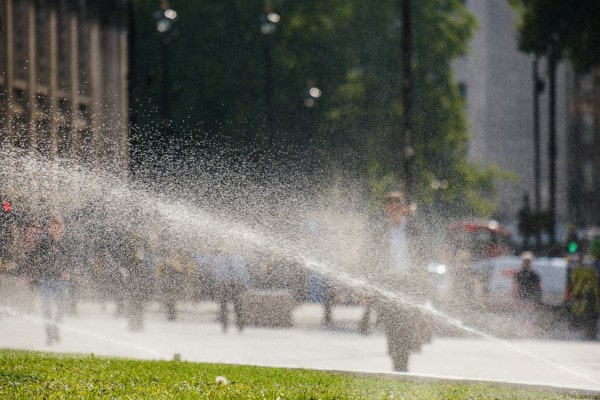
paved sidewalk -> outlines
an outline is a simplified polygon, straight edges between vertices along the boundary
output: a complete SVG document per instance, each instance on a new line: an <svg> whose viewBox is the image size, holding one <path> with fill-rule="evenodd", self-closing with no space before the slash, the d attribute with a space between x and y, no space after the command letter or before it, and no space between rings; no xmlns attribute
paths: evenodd
<svg viewBox="0 0 600 400"><path fill-rule="evenodd" d="M178 304L178 321L166 321L165 314L157 304L148 306L143 332L130 332L125 319L114 317L114 306L91 303L81 303L76 316L67 316L61 326L61 343L46 346L43 324L39 311L39 298L16 280L0 286L0 348L77 353L144 359L172 359L178 357L185 361L191 361L382 373L393 373L384 335L377 329L369 336L359 336L356 328L362 312L362 308L337 306L333 310L334 326L325 330L322 324L323 306L314 304L303 304L294 308L292 328L267 328L247 327L242 334L233 329L224 334L216 320L218 306L212 302ZM432 342L424 346L421 352L410 356L409 375L535 384L600 391L600 341L583 341L566 328L546 332L544 341L517 337L522 326L504 317L483 315L479 319L513 332L510 340L460 333L456 329L438 329Z"/></svg>
<svg viewBox="0 0 600 400"><path fill-rule="evenodd" d="M61 327L61 343L50 346L45 345L43 322L39 317L37 304L33 303L21 310L15 304L0 306L0 348L79 353L143 359L173 359L176 355L185 361L193 361L384 373L392 373L391 362L387 354L385 337L378 331L369 336L358 335L353 327L362 310L354 307L335 307L336 329L321 328L322 307L314 304L301 305L294 311L294 327L279 329L249 327L240 333L233 329L224 334L216 320L217 306L213 303L181 304L178 321L168 323L157 305L149 308L143 332L129 332L126 320L114 317L114 308L88 303L81 305L77 316L68 316ZM546 385L600 391L600 342L545 340L504 340L474 337L436 337L420 353L412 355L410 361L410 374L438 377L472 379Z"/></svg>

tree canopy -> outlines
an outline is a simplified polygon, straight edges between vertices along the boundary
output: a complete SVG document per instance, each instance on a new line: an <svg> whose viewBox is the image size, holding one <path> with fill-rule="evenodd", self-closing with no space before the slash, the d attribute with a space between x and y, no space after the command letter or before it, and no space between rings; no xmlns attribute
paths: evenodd
<svg viewBox="0 0 600 400"><path fill-rule="evenodd" d="M554 0L509 0L509 3L520 13L519 34L519 46L522 51L542 55L547 55L560 59L564 57L569 59L578 70L584 71L600 65L600 25L598 21L600 17L600 2L596 0L572 0L568 1Z"/></svg>
<svg viewBox="0 0 600 400"><path fill-rule="evenodd" d="M323 169L338 169L364 179L376 197L397 183L397 160L402 157L400 146L403 133L400 128L404 110L401 97L400 1L382 0L374 4L360 0L300 1L272 0L269 7L281 17L272 35L261 34L259 17L265 10L264 0L234 0L193 2L172 0L169 5L178 12L176 27L168 44L168 58L164 64L161 36L156 30L153 15L159 5L156 0L136 0L136 114L142 133L133 143L143 149L150 137L184 139L194 146L226 142L242 149L248 155L270 153L281 159L307 160ZM412 82L412 119L415 153L415 195L419 202L430 205L436 196L429 185L435 178L448 181L448 189L443 192L442 201L455 212L484 216L492 213L493 180L499 175L494 168L482 168L467 162L468 128L464 111L465 104L452 73L451 62L466 52L477 21L460 0L412 0L413 33ZM165 71L166 67L169 78L168 92L173 127L166 133L160 129L159 108ZM322 94L309 108L306 104L308 86L318 87ZM275 133L274 149L268 148L267 115ZM267 72L272 76L270 106L265 105Z"/></svg>

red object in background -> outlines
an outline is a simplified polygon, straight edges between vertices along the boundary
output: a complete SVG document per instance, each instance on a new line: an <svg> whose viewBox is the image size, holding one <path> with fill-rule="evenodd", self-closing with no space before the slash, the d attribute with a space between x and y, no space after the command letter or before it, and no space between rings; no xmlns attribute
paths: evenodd
<svg viewBox="0 0 600 400"><path fill-rule="evenodd" d="M6 213L12 212L11 211L11 203L8 201L4 201L2 204L3 211Z"/></svg>
<svg viewBox="0 0 600 400"><path fill-rule="evenodd" d="M503 237L508 238L512 237L511 233L505 226L501 225L495 221L491 221L487 222L483 221L468 221L466 222L460 222L452 224L448 227L448 232L461 232L474 233L478 232L493 233Z"/></svg>
<svg viewBox="0 0 600 400"><path fill-rule="evenodd" d="M498 257L502 255L513 253L511 242L512 235L509 229L494 220L485 221L477 220L470 220L453 223L446 228L449 233L458 234L462 233L473 238L473 242L469 243L472 249L482 249L484 257Z"/></svg>

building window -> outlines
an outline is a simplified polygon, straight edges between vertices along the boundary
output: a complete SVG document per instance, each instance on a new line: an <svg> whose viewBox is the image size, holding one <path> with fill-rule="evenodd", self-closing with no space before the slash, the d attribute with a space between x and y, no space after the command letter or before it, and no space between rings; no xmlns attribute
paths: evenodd
<svg viewBox="0 0 600 400"><path fill-rule="evenodd" d="M6 28L7 16L3 14L5 13L0 13L0 33L1 37L6 37ZM0 48L0 65L5 66L6 64L6 49L4 48ZM4 82L5 78L4 74L3 72L0 76L0 82ZM0 6L3 6L4 2L0 2Z"/></svg>
<svg viewBox="0 0 600 400"><path fill-rule="evenodd" d="M37 149L40 154L45 157L51 157L51 152L50 119L46 117L44 117L35 121L35 125L37 134Z"/></svg>
<svg viewBox="0 0 600 400"><path fill-rule="evenodd" d="M21 115L12 117L11 122L11 132L14 134L13 145L21 149L27 149L29 146L29 139L27 134L28 130L27 121L25 117Z"/></svg>
<svg viewBox="0 0 600 400"><path fill-rule="evenodd" d="M89 79L90 69L90 65L89 61L90 55L90 37L89 26L86 20L79 14L78 29L78 46L79 88L79 94L83 94L88 95L90 91Z"/></svg>
<svg viewBox="0 0 600 400"><path fill-rule="evenodd" d="M70 24L72 12L64 2L60 2L57 14L57 38L59 45L57 49L58 64L57 67L58 80L57 84L60 90L66 91L70 86L70 81L71 39L70 32L71 28Z"/></svg>
<svg viewBox="0 0 600 400"><path fill-rule="evenodd" d="M6 107L0 106L0 125L1 123L0 132L0 146L3 146L8 139L8 134L6 126L6 117L7 119L6 111ZM0 105L5 105L6 99L6 92L4 86L0 85Z"/></svg>
<svg viewBox="0 0 600 400"><path fill-rule="evenodd" d="M595 177L595 170L593 161L587 159L583 164L582 169L583 167L583 186L586 191L590 192L594 191L595 187L594 183Z"/></svg>
<svg viewBox="0 0 600 400"><path fill-rule="evenodd" d="M49 71L50 70L49 65L50 61L49 52L49 44L48 40L50 36L49 31L49 22L48 24L49 16L48 11L45 5L38 4L36 8L35 19L36 44L38 84L48 86L50 82Z"/></svg>
<svg viewBox="0 0 600 400"><path fill-rule="evenodd" d="M13 13L14 21L13 25L14 29L14 58L13 60L15 79L25 82L27 79L28 55L28 36L27 23L23 23L22 21L28 21L27 14L27 10L28 2L23 1L13 2L14 6Z"/></svg>
<svg viewBox="0 0 600 400"><path fill-rule="evenodd" d="M594 140L594 133L595 125L594 116L592 112L588 111L584 111L581 116L582 136L583 141L587 144L592 144Z"/></svg>
<svg viewBox="0 0 600 400"><path fill-rule="evenodd" d="M581 76L580 81L580 89L585 92L589 92L593 90L594 86L593 78L593 74L589 72Z"/></svg>
<svg viewBox="0 0 600 400"><path fill-rule="evenodd" d="M90 166L93 160L92 159L93 152L92 133L90 127L86 127L83 129L79 130L78 134L79 140L79 156L81 161L86 165Z"/></svg>
<svg viewBox="0 0 600 400"><path fill-rule="evenodd" d="M69 126L65 125L60 125L58 128L58 141L57 146L58 144L57 153L60 158L69 158L71 155L71 141L70 130Z"/></svg>

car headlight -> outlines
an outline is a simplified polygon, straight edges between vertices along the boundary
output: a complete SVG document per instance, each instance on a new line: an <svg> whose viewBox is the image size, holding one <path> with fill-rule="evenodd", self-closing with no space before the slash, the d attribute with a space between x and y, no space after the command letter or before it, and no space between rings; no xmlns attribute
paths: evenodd
<svg viewBox="0 0 600 400"><path fill-rule="evenodd" d="M430 263L428 266L428 272L433 273L435 273L441 275L446 273L446 267L444 264Z"/></svg>

